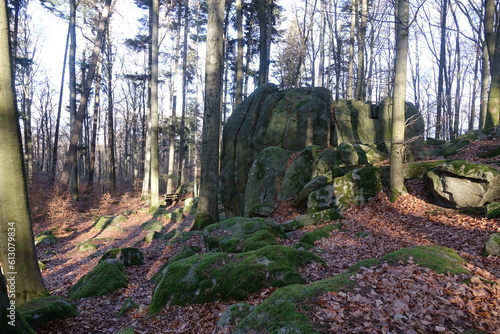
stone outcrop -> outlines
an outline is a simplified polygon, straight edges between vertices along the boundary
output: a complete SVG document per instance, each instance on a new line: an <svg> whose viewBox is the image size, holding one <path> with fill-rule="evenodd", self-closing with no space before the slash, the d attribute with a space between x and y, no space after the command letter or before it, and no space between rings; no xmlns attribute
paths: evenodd
<svg viewBox="0 0 500 334"><path fill-rule="evenodd" d="M338 101L333 103L331 92L324 88L313 87L288 89L281 91L274 84L264 84L251 94L233 113L224 127L221 166L221 197L227 217L242 216L263 215L260 205L267 204L263 212L271 212L275 199L286 200L295 197L312 178L325 174L325 168L332 172L332 177L343 176L348 170L341 166L372 164L374 160L383 160L390 147L392 106L388 98L379 105L354 101ZM412 151L419 152L423 144L424 122L417 108L407 103L406 114L407 122L406 137L409 141ZM254 165L258 154L270 147L275 147L267 154L266 159L270 160L266 167L272 169L274 173L268 173L257 186L264 187L268 181L271 188L264 201L251 195L261 196L262 192L253 189L255 179L261 175L262 168ZM284 170L280 160L288 159L287 155L302 151L302 155ZM285 185L276 191L276 183L281 182ZM325 153L320 150L332 146L340 149L328 149ZM309 152L304 151L305 147L311 147ZM281 148L280 154L274 155L270 153L278 153ZM295 173L303 170L307 173ZM321 153L321 159L316 158ZM323 148L314 148L315 145ZM312 177L308 176L310 170Z"/></svg>
<svg viewBox="0 0 500 334"><path fill-rule="evenodd" d="M243 197L245 193L249 170L258 154L267 147L274 146L291 151L300 151L310 145L329 146L332 132L330 108L332 101L330 92L324 88L303 88L280 91L276 85L266 84L260 87L246 99L233 113L225 125L223 135L223 147L221 165L221 183L223 190L221 194L227 217L242 216L245 212Z"/></svg>
<svg viewBox="0 0 500 334"><path fill-rule="evenodd" d="M474 207L481 207L488 203L500 199L500 172L493 168L485 165L469 163L462 160L456 160L441 165L428 171L424 176L424 180L436 204L447 207L455 208Z"/></svg>

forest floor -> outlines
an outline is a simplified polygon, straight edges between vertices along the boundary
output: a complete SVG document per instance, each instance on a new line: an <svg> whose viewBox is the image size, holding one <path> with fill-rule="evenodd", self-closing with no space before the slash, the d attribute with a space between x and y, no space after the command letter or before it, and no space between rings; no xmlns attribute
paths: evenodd
<svg viewBox="0 0 500 334"><path fill-rule="evenodd" d="M230 333L232 328L216 326L221 313L234 302L218 302L205 304L166 307L153 317L146 314L154 286L149 280L159 267L186 244L195 245L203 249L202 238L195 238L181 244L168 245L166 241L154 240L150 243L141 242L146 233L140 226L152 217L137 191L124 191L111 195L97 192L85 193L77 203L46 189L47 179L38 174L29 188L35 234L54 228L58 244L37 247L39 259L46 260L46 268L42 273L46 287L51 294L67 297L68 288L97 264L100 256L106 249L131 246L138 247L145 255L145 265L125 267L130 279L128 288L123 288L102 296L75 300L80 317L54 321L37 329L37 333L111 333L128 326L135 327L135 333ZM460 333L467 329L467 323L482 329L484 333L500 333L500 284L489 284L473 278L469 285L462 284L464 277L434 273L411 264L405 266L393 267L385 266L376 270L367 270L353 278L365 282L352 292L329 293L319 298L312 315L319 326L327 333ZM407 182L408 193L393 204L384 192L364 205L351 208L340 222L344 228L330 232L330 236L315 243L318 253L326 262L328 266L313 264L302 269L303 276L310 282L341 273L361 260L380 257L388 253L408 246L437 244L451 248L469 262L468 269L476 275L490 282L500 283L500 258L482 256L483 246L489 235L500 231L500 220L465 214L431 204L421 180ZM134 211L121 229L111 228L100 231L92 229L95 216L120 214L128 210ZM479 146L499 145L499 141L471 143L454 157L479 162L474 153ZM99 240L99 256L93 251L80 252L74 249L79 243L90 239ZM116 316L126 297L130 298L141 306L122 317ZM280 222L300 213L284 205L272 218ZM256 305L276 290L272 287L250 296L245 302ZM180 223L164 220L164 224L168 229L185 228L191 224L193 216ZM286 245L293 245L307 230L294 232L290 239L282 241ZM47 251L54 251L56 255L48 255Z"/></svg>

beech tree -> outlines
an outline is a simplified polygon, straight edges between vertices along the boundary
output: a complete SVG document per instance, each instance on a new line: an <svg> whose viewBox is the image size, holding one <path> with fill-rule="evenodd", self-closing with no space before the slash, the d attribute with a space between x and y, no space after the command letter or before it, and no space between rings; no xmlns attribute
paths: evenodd
<svg viewBox="0 0 500 334"><path fill-rule="evenodd" d="M391 200L396 200L397 197L405 191L404 183L403 162L405 151L404 135L405 133L405 114L406 92L406 73L408 50L409 28L409 5L408 0L396 0L396 50L395 69L394 90L392 114L392 138L391 143L390 166L391 196Z"/></svg>
<svg viewBox="0 0 500 334"><path fill-rule="evenodd" d="M34 244L27 191L27 178L24 166L20 127L19 127L14 88L12 61L9 44L9 32L6 1L2 0L0 4L0 141L3 145L0 145L0 263L8 282L16 282L10 287L15 287L15 291L10 290L8 294L14 294L16 306L46 293L38 265Z"/></svg>
<svg viewBox="0 0 500 334"><path fill-rule="evenodd" d="M219 177L219 145L221 113L221 98L222 92L224 35L223 28L225 1L209 0L208 5L208 23L206 56L205 75L205 102L201 159L201 169L200 192L198 208L193 228L197 229L201 229L219 220L218 207Z"/></svg>

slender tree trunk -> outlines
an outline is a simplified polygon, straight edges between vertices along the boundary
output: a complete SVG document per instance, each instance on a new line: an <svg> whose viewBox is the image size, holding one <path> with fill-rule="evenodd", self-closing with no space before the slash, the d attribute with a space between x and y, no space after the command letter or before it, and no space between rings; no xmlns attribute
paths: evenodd
<svg viewBox="0 0 500 334"><path fill-rule="evenodd" d="M354 89L354 55L355 33L355 28L357 24L358 16L357 12L358 12L358 0L351 0L351 14L350 31L349 40L348 63L348 68L347 95L347 99L354 99L353 87Z"/></svg>
<svg viewBox="0 0 500 334"><path fill-rule="evenodd" d="M440 52L439 60L438 79L437 105L436 118L436 126L435 137L439 139L439 138L443 137L443 113L443 106L445 102L444 85L444 76L446 68L446 21L448 5L448 0L442 0L441 27Z"/></svg>
<svg viewBox="0 0 500 334"><path fill-rule="evenodd" d="M69 67L69 81L70 101L69 105L70 119L70 125L72 128L75 122L77 109L76 94L77 94L76 87L76 0L70 0L70 44ZM76 153L76 147L75 152L74 163L70 166L68 166L67 174L68 180L66 183L71 182L70 193L74 199L78 199L78 188L75 184L77 181L77 167L76 163L77 159ZM66 189L67 185L64 188Z"/></svg>
<svg viewBox="0 0 500 334"><path fill-rule="evenodd" d="M13 65L9 43L9 31L6 1L2 0L0 4L0 138L0 207L0 261L3 265L3 269L8 286L15 286L15 291L11 290L9 294L16 294L11 300L17 307L25 302L40 296L46 292L39 268L34 244L28 198L27 187L27 179L24 165L21 140L21 133L18 121L18 115L14 88Z"/></svg>
<svg viewBox="0 0 500 334"><path fill-rule="evenodd" d="M68 185L70 173L72 166L76 164L77 146L79 139L88 100L95 72L98 56L100 52L104 34L108 19L110 8L111 0L106 0L101 16L98 28L98 32L96 37L92 54L89 64L89 68L85 85L83 89L79 107L76 116L75 121L71 129L70 138L70 142L60 181L60 183L62 190L66 190Z"/></svg>
<svg viewBox="0 0 500 334"><path fill-rule="evenodd" d="M481 76L481 90L480 94L481 96L479 126L480 130L485 128L488 104L488 99L490 79L489 72L490 74L489 59L489 54L487 50L487 46L484 42L483 49L483 56L481 60L482 61Z"/></svg>
<svg viewBox="0 0 500 334"><path fill-rule="evenodd" d="M492 22L497 14L496 4L494 0L485 0L485 24L486 40L488 45L490 64L490 72L491 78L488 105L485 122L485 128L490 128L500 124L500 20L496 17L496 22Z"/></svg>
<svg viewBox="0 0 500 334"><path fill-rule="evenodd" d="M151 46L151 57L152 61L151 66L151 120L150 122L151 126L150 130L151 136L150 140L151 142L150 146L151 152L151 207L159 207L159 159L158 136L158 86L158 37L159 15L159 0L152 0L152 23Z"/></svg>
<svg viewBox="0 0 500 334"><path fill-rule="evenodd" d="M258 82L259 86L267 82L268 82L269 61L268 38L269 38L268 33L267 6L268 0L258 0L258 8L259 30L259 46L260 50L259 65L259 78Z"/></svg>
<svg viewBox="0 0 500 334"><path fill-rule="evenodd" d="M361 8L359 16L358 43L358 60L357 69L356 92L356 99L362 101L365 99L366 95L365 63L366 43L367 20L368 12L368 0L361 0Z"/></svg>
<svg viewBox="0 0 500 334"><path fill-rule="evenodd" d="M178 179L181 185L185 183L185 174L184 170L185 158L185 149L186 145L185 134L185 121L187 105L187 87L188 83L187 78L187 67L188 47L189 13L189 7L186 3L184 14L184 24L183 47L182 74L182 97L181 114L181 118L179 136L179 150L178 173Z"/></svg>
<svg viewBox="0 0 500 334"><path fill-rule="evenodd" d="M481 57L478 49L476 60L475 58L474 73L474 75L472 91L471 102L470 114L469 118L468 131L472 131L474 129L474 125L476 116L476 108L477 90L479 83L479 75L478 77L480 59Z"/></svg>
<svg viewBox="0 0 500 334"><path fill-rule="evenodd" d="M218 210L219 178L219 153L220 131L221 109L221 93L223 73L223 54L224 44L223 23L224 17L225 1L209 0L208 5L208 24L205 75L205 106L203 128L200 191L198 210L193 227L196 229L201 229L219 220Z"/></svg>
<svg viewBox="0 0 500 334"><path fill-rule="evenodd" d="M236 9L237 31L237 38L238 42L237 47L236 72L236 83L235 102L234 106L237 107L242 102L243 90L243 48L244 44L243 35L243 13L242 6L243 0L236 0Z"/></svg>
<svg viewBox="0 0 500 334"><path fill-rule="evenodd" d="M68 27L68 31L66 39L65 50L64 54L63 67L61 81L59 98L55 129L54 132L54 141L52 157L51 175L51 181L53 184L56 178L58 155L58 148L59 136L60 120L61 116L63 95L65 83L65 75L68 49L68 45L70 37L71 31L71 19Z"/></svg>
<svg viewBox="0 0 500 334"><path fill-rule="evenodd" d="M100 97L101 75L101 71L102 67L100 61L97 68L95 89L94 96L94 105L93 120L92 135L90 149L89 175L87 186L87 189L90 190L93 185L95 170L95 161L96 145L98 128Z"/></svg>
<svg viewBox="0 0 500 334"><path fill-rule="evenodd" d="M392 118L392 138L391 143L390 166L391 196L391 201L395 201L401 194L405 192L403 166L405 151L404 135L405 131L405 107L406 85L406 74L408 50L409 24L409 2L406 0L396 0L396 49L395 72L395 79Z"/></svg>
<svg viewBox="0 0 500 334"><path fill-rule="evenodd" d="M116 161L115 157L116 153L115 146L114 113L113 90L113 52L110 37L109 29L106 29L107 39L106 37L107 51L107 60L106 64L107 82L108 108L108 147L109 167L108 165L109 179L110 191L113 192L116 190Z"/></svg>

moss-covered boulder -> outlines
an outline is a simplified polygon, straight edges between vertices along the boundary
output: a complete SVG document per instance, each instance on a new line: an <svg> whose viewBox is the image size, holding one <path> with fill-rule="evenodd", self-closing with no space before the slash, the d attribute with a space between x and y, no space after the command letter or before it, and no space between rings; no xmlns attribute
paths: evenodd
<svg viewBox="0 0 500 334"><path fill-rule="evenodd" d="M32 300L18 307L18 311L21 315L29 324L32 328L36 328L47 323L57 319L62 319L72 317L77 317L79 314L75 305L67 299L57 296L47 296Z"/></svg>
<svg viewBox="0 0 500 334"><path fill-rule="evenodd" d="M343 213L353 205L360 205L366 202L371 198L376 196L384 188L384 180L382 177L382 171L380 167L362 167L351 171L342 177L335 178L333 187L334 189L335 207L340 211L338 212Z"/></svg>
<svg viewBox="0 0 500 334"><path fill-rule="evenodd" d="M347 272L305 285L291 285L279 289L259 305L235 327L233 334L260 333L299 333L306 334L319 333L320 329L315 326L306 313L300 311L313 307L315 298L329 291L348 290L354 288L355 282L349 278L358 272L363 267L371 267L380 265L384 262L407 262L410 257L421 266L429 268L439 273L469 273L461 266L466 262L457 253L450 249L444 247L432 246L418 246L406 248L388 255L380 259L370 259L361 261L350 268Z"/></svg>
<svg viewBox="0 0 500 334"><path fill-rule="evenodd" d="M488 203L486 206L486 217L490 219L497 218L499 218L500 216L500 202L491 202L493 203Z"/></svg>
<svg viewBox="0 0 500 334"><path fill-rule="evenodd" d="M217 323L217 327L234 326L238 322L249 314L255 307L255 306L248 304L240 302L232 305L227 308L221 315Z"/></svg>
<svg viewBox="0 0 500 334"><path fill-rule="evenodd" d="M68 289L69 297L73 299L77 299L92 296L100 296L113 291L119 288L123 288L127 287L129 278L125 271L123 263L117 259L107 259L97 264L90 272L83 276L72 286Z"/></svg>
<svg viewBox="0 0 500 334"><path fill-rule="evenodd" d="M184 200L183 214L188 215L192 214L196 214L197 211L198 199L197 197L189 197Z"/></svg>
<svg viewBox="0 0 500 334"><path fill-rule="evenodd" d="M265 147L276 146L290 151L299 152L311 145L329 146L332 133L331 118L331 92L324 88L316 87L296 88L280 91L276 85L268 83L261 86L255 91L236 108L224 127L223 136L223 145L221 161L221 186L225 190L221 192L222 201L228 217L243 216L245 212L244 203L244 197L250 168L256 157Z"/></svg>
<svg viewBox="0 0 500 334"><path fill-rule="evenodd" d="M314 159L324 147L318 146L309 146L299 154L300 155L293 160L286 169L283 181L279 190L278 199L286 201L296 198L297 196L311 179L312 171L312 164Z"/></svg>
<svg viewBox="0 0 500 334"><path fill-rule="evenodd" d="M53 234L54 230L55 229L51 229L40 233L35 236L34 239L34 244L37 245L52 245L57 243L57 239L55 235Z"/></svg>
<svg viewBox="0 0 500 334"><path fill-rule="evenodd" d="M318 153L313 161L312 165L312 169L311 178L314 178L320 175L334 175L333 170L336 163L336 148L328 147Z"/></svg>
<svg viewBox="0 0 500 334"><path fill-rule="evenodd" d="M203 303L216 301L243 300L250 294L271 286L278 287L305 282L298 271L300 267L312 262L321 262L322 260L311 252L301 251L288 247L277 245L275 246L268 246L255 251L234 254L224 253L208 253L197 255L172 263L165 268L164 273L154 288L152 300L149 306L149 313L155 313L166 305L183 305L187 303Z"/></svg>
<svg viewBox="0 0 500 334"><path fill-rule="evenodd" d="M299 243L303 243L308 244L314 246L315 241L317 241L323 238L328 237L330 236L330 232L336 230L341 229L342 225L337 223L335 224L330 224L316 229L312 231L308 232L303 235L299 241Z"/></svg>
<svg viewBox="0 0 500 334"><path fill-rule="evenodd" d="M139 308L139 305L132 300L131 298L126 298L128 299L125 299L120 309L117 314L117 317L122 317L126 315L131 310Z"/></svg>
<svg viewBox="0 0 500 334"><path fill-rule="evenodd" d="M118 226L122 223L127 221L128 219L126 215L122 214L118 215L106 215L98 217L96 221L93 226L94 229L99 230L103 230L109 227L114 226Z"/></svg>
<svg viewBox="0 0 500 334"><path fill-rule="evenodd" d="M161 231L163 228L163 223L155 218L153 218L149 220L142 224L141 223L141 228L146 231L151 232L161 232Z"/></svg>
<svg viewBox="0 0 500 334"><path fill-rule="evenodd" d="M324 187L329 183L333 182L333 178L330 173L328 176L323 175L319 175L310 180L303 188L297 196L293 203L294 207L298 207L302 205L307 202L309 197L311 193Z"/></svg>
<svg viewBox="0 0 500 334"><path fill-rule="evenodd" d="M304 215L299 216L293 219L286 221L281 224L281 228L286 232L295 231L302 228L310 226L315 226L323 224L329 221L341 219L343 217L339 211L335 208L331 208L325 210Z"/></svg>
<svg viewBox="0 0 500 334"><path fill-rule="evenodd" d="M75 250L79 252L92 251L98 249L99 246L91 240L87 240L79 243L75 246Z"/></svg>
<svg viewBox="0 0 500 334"><path fill-rule="evenodd" d="M283 181L288 160L291 152L285 150L279 147L273 146L265 149L258 154L253 163L249 171L247 185L245 190L244 205L244 216L248 218L255 205L269 204L274 205L280 187Z"/></svg>
<svg viewBox="0 0 500 334"><path fill-rule="evenodd" d="M126 266L140 265L144 264L144 257L142 252L138 248L134 247L127 247L123 248L117 248L108 250L104 253L99 261L100 262L104 261L108 259L118 259Z"/></svg>
<svg viewBox="0 0 500 334"><path fill-rule="evenodd" d="M487 256L491 255L496 256L500 256L500 233L495 233L491 235L490 236L486 242L484 248L484 255Z"/></svg>
<svg viewBox="0 0 500 334"><path fill-rule="evenodd" d="M470 163L462 160L456 160L443 164L427 172L424 176L424 181L436 204L447 207L455 208L474 207L480 207L499 198L500 198L500 171L486 165Z"/></svg>
<svg viewBox="0 0 500 334"><path fill-rule="evenodd" d="M329 184L322 188L315 191L311 192L308 198L307 204L308 212L311 213L322 211L334 207L335 203L334 187L333 184Z"/></svg>
<svg viewBox="0 0 500 334"><path fill-rule="evenodd" d="M157 282L158 279L166 272L165 269L167 266L175 262L192 256L200 252L202 250L196 246L192 246L188 245L189 246L184 246L181 250L176 253L166 262L162 265L158 271L154 274L150 280L152 282Z"/></svg>
<svg viewBox="0 0 500 334"><path fill-rule="evenodd" d="M278 224L271 220L267 220L262 218L253 218L235 217L218 223L210 225L202 231L205 243L208 249L214 251L231 252L229 253L244 252L254 250L270 245L278 245L277 238L281 238L286 239L286 235Z"/></svg>

